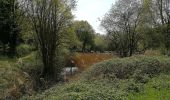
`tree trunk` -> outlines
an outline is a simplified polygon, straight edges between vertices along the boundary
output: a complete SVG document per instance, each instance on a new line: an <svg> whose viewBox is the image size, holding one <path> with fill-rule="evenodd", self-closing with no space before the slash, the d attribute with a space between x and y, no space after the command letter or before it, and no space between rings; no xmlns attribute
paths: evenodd
<svg viewBox="0 0 170 100"><path fill-rule="evenodd" d="M43 50L42 53L43 58L42 56L44 67L42 73L43 78L52 79L54 79L55 75L55 67L54 69L55 64L54 60L55 58L54 57L56 56L52 55L53 54L55 53L50 53L52 54L48 53L47 50Z"/></svg>
<svg viewBox="0 0 170 100"><path fill-rule="evenodd" d="M133 55L133 51L132 48L131 48L129 56L131 57Z"/></svg>
<svg viewBox="0 0 170 100"><path fill-rule="evenodd" d="M134 52L134 45L131 43L129 51L129 56L132 56Z"/></svg>
<svg viewBox="0 0 170 100"><path fill-rule="evenodd" d="M170 47L170 29L167 27L165 34L165 45L166 49L169 49Z"/></svg>
<svg viewBox="0 0 170 100"><path fill-rule="evenodd" d="M3 43L3 53L5 56L6 52L6 44Z"/></svg>
<svg viewBox="0 0 170 100"><path fill-rule="evenodd" d="M82 52L85 52L86 48L86 44L87 43L83 42Z"/></svg>
<svg viewBox="0 0 170 100"><path fill-rule="evenodd" d="M15 32L13 32L10 38L9 47L9 54L12 58L16 53L16 49L17 43L17 33Z"/></svg>
<svg viewBox="0 0 170 100"><path fill-rule="evenodd" d="M41 77L42 76L44 78L50 79L54 79L55 75L55 70L53 62L54 63L53 61L48 61L48 59L43 59L47 61L44 62L44 67L42 73Z"/></svg>
<svg viewBox="0 0 170 100"><path fill-rule="evenodd" d="M164 25L164 21L163 10L163 1L161 0L159 2L159 7L161 19L162 25Z"/></svg>

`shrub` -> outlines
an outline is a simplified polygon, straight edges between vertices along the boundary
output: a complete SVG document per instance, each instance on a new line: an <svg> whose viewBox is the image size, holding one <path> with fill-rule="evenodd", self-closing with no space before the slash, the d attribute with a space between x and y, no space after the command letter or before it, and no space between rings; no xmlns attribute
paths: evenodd
<svg viewBox="0 0 170 100"><path fill-rule="evenodd" d="M131 81L127 82L127 83L125 87L125 89L127 92L134 93L141 93L139 92L143 91L143 84L135 83L134 81Z"/></svg>
<svg viewBox="0 0 170 100"><path fill-rule="evenodd" d="M25 44L22 44L18 46L17 49L17 55L20 57L28 54L31 53L32 49L33 51L33 47L29 45Z"/></svg>
<svg viewBox="0 0 170 100"><path fill-rule="evenodd" d="M162 100L160 99L165 100L170 100L170 75L166 74L161 74L158 76L153 78L146 84L144 84L144 91L143 91L140 93L130 93L128 97L129 97L129 100Z"/></svg>
<svg viewBox="0 0 170 100"><path fill-rule="evenodd" d="M78 81L70 84L67 84L59 86L55 86L55 88L52 88L48 90L43 93L36 96L34 96L28 99L33 100L31 99L38 100L103 100L101 99L108 100L127 100L125 99L126 94L122 91L121 90L117 90L113 85L114 84L110 84L103 81L104 82L98 81L92 82L82 81ZM23 99L25 99L24 97Z"/></svg>
<svg viewBox="0 0 170 100"><path fill-rule="evenodd" d="M144 85L146 84L153 78L161 73L170 73L167 71L170 67L170 58L166 57L156 57L136 56L138 57L134 57L119 59L110 60L99 63L93 66L88 70L82 74L81 79L63 85L58 84L52 88L47 90L44 92L30 98L24 97L28 100L30 99L39 100L43 99L44 100L97 100L128 100L128 95L138 93L138 94L143 93L144 89ZM158 87L169 87L168 83L165 84L167 85L153 85L157 88Z"/></svg>
<svg viewBox="0 0 170 100"><path fill-rule="evenodd" d="M152 57L141 56L137 57L133 57L121 59L116 59L107 61L97 64L92 67L85 73L84 74L86 75L84 75L86 79L90 79L105 78L110 78L110 76L115 76L115 78L122 79L134 78L138 79L141 76L145 76L142 78L147 78L147 76L152 77L155 75L157 75L162 72L164 72L164 73L170 69L170 60L167 56L167 58L161 57Z"/></svg>

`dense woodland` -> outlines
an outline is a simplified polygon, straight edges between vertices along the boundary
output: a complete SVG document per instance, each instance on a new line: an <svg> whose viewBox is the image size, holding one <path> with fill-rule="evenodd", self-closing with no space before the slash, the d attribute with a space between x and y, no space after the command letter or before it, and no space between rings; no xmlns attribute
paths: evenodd
<svg viewBox="0 0 170 100"><path fill-rule="evenodd" d="M167 57L166 63L168 63L170 54L170 0L117 0L115 4L110 9L101 20L101 27L105 30L106 34L102 35L100 33L96 33L92 26L86 21L79 21L74 19L73 11L76 10L76 0L0 0L0 60L10 59L12 64L16 66L23 72L27 73L31 77L35 77L34 81L36 81L37 91L46 89L58 83L63 81L62 75L61 75L63 68L70 65L70 60L78 53L84 53L107 54L116 56L120 58L120 62L125 63L121 59L125 59L127 61L123 68L122 73L119 69L112 69L109 67L110 72L106 69L98 68L95 66L90 71L86 73L88 77L87 80L93 76L97 79L95 75L99 74L104 70L106 70L106 74L112 72L118 76L103 76L111 78L116 77L119 79L125 79L132 76L139 80L139 76L134 76L139 73L135 71L133 76L130 70L123 72L126 68L125 65L139 66L146 60L143 59L148 59L148 62L142 65L151 66L149 61L153 61L153 64L157 64L157 60L153 59L144 58L132 61L134 60L125 57L130 57L138 55L144 55L148 51L158 51L162 58L156 58L160 63L164 57ZM151 76L162 72L159 70L168 70L155 67L156 69L141 69L145 71L148 70ZM31 57L29 62L23 60L28 56L32 56ZM132 70L137 69L136 67L126 67ZM73 98L66 98L66 100L78 100ZM95 72L94 68L96 68L101 71L101 72ZM121 100L124 98L115 98L112 100ZM112 65L116 67L116 63L111 63L110 67ZM77 85L84 84L81 80ZM0 63L0 68L4 65ZM95 82L87 85L96 84ZM162 63L159 64L164 67ZM113 94L110 90L109 93ZM15 61L17 64L13 64ZM108 64L106 61L104 64ZM134 85L140 85L139 83ZM98 94L94 94L95 97ZM96 100L93 97L92 100ZM101 90L104 94L105 92ZM132 62L136 65L133 65ZM59 91L55 93L61 92Z"/></svg>

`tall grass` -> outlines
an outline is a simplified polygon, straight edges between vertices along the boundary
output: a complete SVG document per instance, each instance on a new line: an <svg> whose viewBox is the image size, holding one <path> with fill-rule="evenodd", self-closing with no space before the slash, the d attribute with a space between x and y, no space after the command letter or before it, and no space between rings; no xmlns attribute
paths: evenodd
<svg viewBox="0 0 170 100"><path fill-rule="evenodd" d="M30 95L34 93L34 90L33 81L30 76L26 71L31 71L31 69L36 69L35 59L35 55L34 53L27 56L19 59L22 59L22 63L18 63L18 59L17 58L13 59L5 57L5 58L0 59L0 100L16 100L20 98L21 96L26 95L24 94Z"/></svg>
<svg viewBox="0 0 170 100"><path fill-rule="evenodd" d="M22 72L19 68L15 66L15 63L13 63L6 61L0 61L0 99L3 100L14 100L18 99L24 94L31 94L33 88L32 85L30 78L27 73Z"/></svg>
<svg viewBox="0 0 170 100"><path fill-rule="evenodd" d="M94 64L95 64L102 61L106 60L111 59L114 57L116 58L116 56L108 54L93 53L78 53L73 57L73 61L74 60L77 67L81 70L86 70L87 69Z"/></svg>

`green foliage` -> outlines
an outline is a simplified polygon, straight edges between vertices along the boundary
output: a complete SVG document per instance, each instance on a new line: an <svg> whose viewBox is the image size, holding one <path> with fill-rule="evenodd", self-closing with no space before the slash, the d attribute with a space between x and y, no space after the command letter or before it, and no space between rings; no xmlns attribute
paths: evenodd
<svg viewBox="0 0 170 100"><path fill-rule="evenodd" d="M111 79L113 78L124 79L133 78L138 81L138 78L141 76L147 76L143 78L149 77L151 77L150 78L163 72L164 73L168 73L168 72L170 69L169 65L170 67L170 59L162 57L150 57L141 56L137 57L133 57L124 59L118 59L107 61L94 65L85 75L87 79L91 79L96 78L96 79L101 78Z"/></svg>
<svg viewBox="0 0 170 100"><path fill-rule="evenodd" d="M41 74L42 77L48 80L55 80L61 72L61 67L64 67L57 61L61 58L57 58L57 57L61 56L57 54L61 51L57 51L62 48L62 46L66 44L66 46L69 39L68 34L65 34L65 30L66 32L70 32L73 30L69 30L69 26L70 26L72 22L73 16L71 11L74 5L73 3L75 3L74 0L64 0L52 0L48 1L44 0L35 0L33 1L28 1L27 5L23 6L25 7L24 10L26 10L26 13L29 17L32 26L36 35L37 47L39 48L41 57L42 57L43 67L43 71ZM60 68L58 68L59 65ZM38 11L38 15L37 13ZM57 66L56 65L57 62Z"/></svg>
<svg viewBox="0 0 170 100"><path fill-rule="evenodd" d="M82 81L78 81L70 84L62 85L61 86L59 85L54 88L52 88L46 91L42 94L38 95L35 97L30 98L30 100L34 98L36 100L40 99L47 100L45 99L56 100L60 99L69 100L90 100L88 99L92 100L111 99L117 100L121 100L125 98L125 95L123 91L119 91L115 89L116 88L112 86L113 84L114 83L104 82L97 81L93 82ZM50 95L46 96L47 94L51 94Z"/></svg>
<svg viewBox="0 0 170 100"><path fill-rule="evenodd" d="M170 49L166 49L165 47L161 47L160 49L161 53L165 55L170 56Z"/></svg>
<svg viewBox="0 0 170 100"><path fill-rule="evenodd" d="M20 12L18 2L17 0L0 0L0 40L4 45L8 44L9 44L8 54L11 56L14 56L16 53L16 48L18 41L20 31L19 20L20 19L18 15L19 15ZM3 50L5 53L6 48L5 46L4 46Z"/></svg>
<svg viewBox="0 0 170 100"><path fill-rule="evenodd" d="M162 44L162 42L161 42L163 37L162 36L160 32L155 29L149 28L145 26L144 28L140 29L140 31L142 34L143 39L140 41L140 46L139 44L140 48L139 50L154 49L160 48Z"/></svg>
<svg viewBox="0 0 170 100"><path fill-rule="evenodd" d="M106 37L104 35L96 34L94 39L95 47L94 45L94 50L97 51L103 52L107 50L106 49L108 48L108 42L106 41Z"/></svg>
<svg viewBox="0 0 170 100"><path fill-rule="evenodd" d="M32 82L29 75L25 72L22 72L20 68L16 67L18 66L17 63L14 62L9 59L4 60L6 61L0 61L0 77L1 75L0 80L0 99L4 100L9 99L13 99L11 100L18 99L22 96L26 94L31 94L29 93L33 92Z"/></svg>
<svg viewBox="0 0 170 100"><path fill-rule="evenodd" d="M75 21L74 24L75 32L78 38L82 43L82 51L92 50L91 49L93 48L94 44L94 31L91 25L86 21Z"/></svg>
<svg viewBox="0 0 170 100"><path fill-rule="evenodd" d="M31 73L37 73L41 72L42 64L41 59L40 61L40 57L37 52L33 52L28 55L20 58L18 58L22 61L21 62L20 64L19 59L17 65L17 66L24 71L30 74ZM37 72L34 72L35 71Z"/></svg>
<svg viewBox="0 0 170 100"><path fill-rule="evenodd" d="M82 44L80 40L79 40L75 31L74 23L72 24L67 28L63 30L64 37L63 40L64 41L66 42L62 44L69 50L72 51L76 51L76 50L80 51L82 47Z"/></svg>
<svg viewBox="0 0 170 100"><path fill-rule="evenodd" d="M33 48L32 46L26 44L22 44L18 46L17 49L17 55L20 57L28 54L32 52Z"/></svg>
<svg viewBox="0 0 170 100"><path fill-rule="evenodd" d="M142 6L141 2L136 0L118 0L111 8L109 12L105 14L104 18L102 20L101 24L102 26L106 31L108 35L108 39L109 39L111 44L109 45L113 47L109 47L111 48L115 48L113 49L120 53L118 54L122 57L132 56L135 53L138 46L139 40L141 39L141 35L140 32L137 31L139 26L140 26L141 22L140 23L141 18Z"/></svg>
<svg viewBox="0 0 170 100"><path fill-rule="evenodd" d="M20 35L19 34L20 40L21 42L27 44L32 44L30 45L34 44L35 46L35 42L36 40L35 39L36 35L34 31L32 30L33 28L31 25L29 17L23 16L22 15L22 19L23 19L21 23L20 24L21 30L22 28Z"/></svg>
<svg viewBox="0 0 170 100"><path fill-rule="evenodd" d="M170 98L170 93L169 95L170 89L170 76L168 75L162 74L159 76L154 78L148 83L144 86L144 91L142 93L136 94L129 94L129 96L128 96L130 100L145 100L143 99L148 100L169 100Z"/></svg>
<svg viewBox="0 0 170 100"><path fill-rule="evenodd" d="M116 50L122 56L130 56L137 51L137 52L144 51L148 49L165 49L163 53L163 54L168 55L169 55L170 45L170 24L169 22L170 18L166 16L170 15L169 11L169 7L170 3L168 0L153 0L155 1L149 0L144 0L140 1L136 0L118 0L112 7L108 13L104 16L102 21L101 24L103 27L107 32L110 43L109 48L112 50Z"/></svg>
<svg viewBox="0 0 170 100"><path fill-rule="evenodd" d="M159 92L157 93L162 93L160 94L167 93L164 95L160 95L161 97L159 98L168 98L169 80L169 76L167 73L169 73L170 65L170 58L166 57L155 57L138 56L129 58L122 59L118 59L106 61L97 64L93 66L87 71L83 73L79 80L64 84L58 84L50 89L49 89L44 92L28 98L29 97L24 97L21 99L25 99L29 100L33 99L38 100L40 99L45 100L49 99L52 100L90 100L102 100L100 99L109 100L107 99L116 100L129 100L129 98L133 100L136 100L138 96L144 97L148 92L148 88L145 88L149 85L147 84L151 84L152 88L153 88L165 91L163 93ZM164 73L165 75L167 74L167 76L161 76L158 78L155 76L159 76L160 73ZM157 92L154 90L150 90L150 94L154 94ZM168 80L165 82L164 84L164 80ZM144 92L144 96L142 96L143 94ZM150 96L152 95L148 95L148 97ZM138 100L142 100L144 99L140 99ZM155 96L158 97L160 96Z"/></svg>

